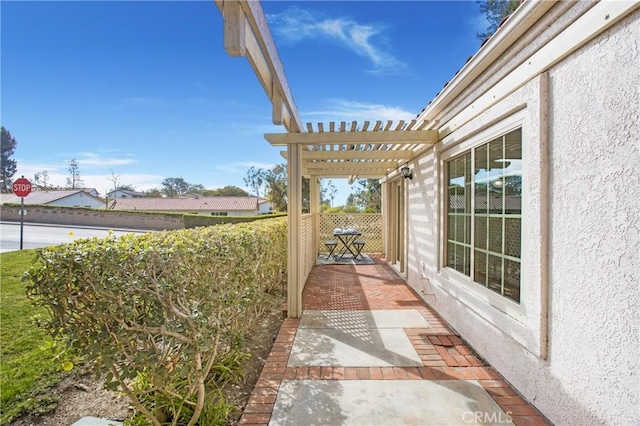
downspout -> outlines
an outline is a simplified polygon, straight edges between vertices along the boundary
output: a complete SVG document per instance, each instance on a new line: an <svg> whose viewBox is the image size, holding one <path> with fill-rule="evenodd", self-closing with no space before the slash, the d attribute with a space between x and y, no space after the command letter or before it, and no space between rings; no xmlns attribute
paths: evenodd
<svg viewBox="0 0 640 426"><path fill-rule="evenodd" d="M540 301L541 305L540 318L540 358L546 360L548 356L549 336L550 268L550 255L549 251L551 247L550 208L551 193L550 162L549 119L550 110L549 75L545 71L539 78L540 121L539 138L540 174L540 229L542 237L540 244L540 257L539 261L541 266L540 287Z"/></svg>

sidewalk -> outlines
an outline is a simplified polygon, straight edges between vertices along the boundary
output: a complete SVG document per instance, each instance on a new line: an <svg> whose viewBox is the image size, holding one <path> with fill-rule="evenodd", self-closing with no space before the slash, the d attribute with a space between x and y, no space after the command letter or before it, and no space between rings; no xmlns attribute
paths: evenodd
<svg viewBox="0 0 640 426"><path fill-rule="evenodd" d="M484 424L547 425L545 419L479 357L381 259L377 257L375 265L330 265L314 267L305 287L302 318L285 320L240 421L241 425L465 425Z"/></svg>

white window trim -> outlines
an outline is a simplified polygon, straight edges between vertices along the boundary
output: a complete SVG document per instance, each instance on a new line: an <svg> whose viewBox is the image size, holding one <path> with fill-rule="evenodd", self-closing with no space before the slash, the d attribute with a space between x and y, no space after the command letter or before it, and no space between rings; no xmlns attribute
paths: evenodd
<svg viewBox="0 0 640 426"><path fill-rule="evenodd" d="M471 135L457 142L451 135L443 140L443 145L438 155L439 182L443 183L439 187L440 206L438 218L439 227L442 231L438 240L439 260L439 272L444 281L452 287L445 290L467 305L474 304L468 300L467 295L485 304L497 309L520 323L526 323L528 301L524 300L528 284L526 277L527 252L526 241L523 237L527 223L527 215L524 208L522 212L521 227L521 272L520 289L521 299L519 304L489 289L474 281L469 277L445 265L446 259L446 208L447 204L446 199L446 168L445 163L449 160L518 128L522 129L522 157L523 207L528 197L526 192L527 170L527 131L524 111L520 111L499 122Z"/></svg>

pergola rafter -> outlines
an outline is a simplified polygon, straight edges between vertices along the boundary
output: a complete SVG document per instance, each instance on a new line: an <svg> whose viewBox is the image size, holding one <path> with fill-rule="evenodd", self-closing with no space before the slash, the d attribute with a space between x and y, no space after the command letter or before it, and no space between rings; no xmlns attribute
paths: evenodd
<svg viewBox="0 0 640 426"><path fill-rule="evenodd" d="M416 126L415 119L408 124L402 120L394 125L393 121L382 122L378 120L370 131L370 121L365 121L360 127L357 122L330 122L328 128L322 123L318 123L315 131L312 123L306 123L306 132L298 133L279 133L265 134L265 138L274 146L301 146L301 173L306 176L341 178L348 178L351 183L360 177L381 178L388 174L413 158L425 149L437 142L439 133L434 130L425 130L422 121ZM283 158L288 159L287 151L282 152ZM411 130L417 127L421 130Z"/></svg>

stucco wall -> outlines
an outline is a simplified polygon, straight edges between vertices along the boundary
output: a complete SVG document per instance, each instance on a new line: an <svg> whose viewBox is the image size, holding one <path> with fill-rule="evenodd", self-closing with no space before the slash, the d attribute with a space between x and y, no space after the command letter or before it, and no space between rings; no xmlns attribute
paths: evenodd
<svg viewBox="0 0 640 426"><path fill-rule="evenodd" d="M131 229L154 230L184 229L184 223L181 215L170 215L135 212L112 211L91 209L36 206L24 206L28 214L24 217L25 222L70 225ZM20 221L19 207L3 205L0 212L0 219L8 221Z"/></svg>
<svg viewBox="0 0 640 426"><path fill-rule="evenodd" d="M640 424L639 334L640 309L638 286L640 281L639 244L640 183L639 179L640 103L640 11L623 23L594 41L550 72L551 116L550 147L552 151L551 175L553 202L551 206L551 335L551 375L563 377L563 386L588 407L596 408L599 417L618 424ZM562 423L572 420L562 400L554 406Z"/></svg>
<svg viewBox="0 0 640 426"><path fill-rule="evenodd" d="M51 202L50 205L66 207L80 207L101 208L105 208L105 203L99 199L83 192L79 192L70 196Z"/></svg>
<svg viewBox="0 0 640 426"><path fill-rule="evenodd" d="M640 424L640 384L638 365L640 357L639 317L640 230L639 131L640 115L640 12L636 12L548 70L549 96L544 98L544 76L533 79L493 107L446 138L431 151L413 163L414 177L408 188L408 282L484 357L553 423L565 425L608 424ZM451 280L441 268L442 232L442 155L467 143L481 142L510 121L521 121L524 134L524 198L523 225L522 316L510 316ZM549 139L548 152L545 146L546 134ZM544 288L547 271L549 288ZM547 121L545 104L550 111Z"/></svg>

